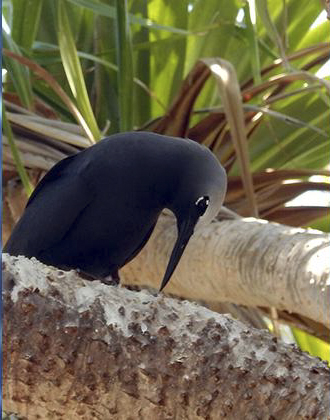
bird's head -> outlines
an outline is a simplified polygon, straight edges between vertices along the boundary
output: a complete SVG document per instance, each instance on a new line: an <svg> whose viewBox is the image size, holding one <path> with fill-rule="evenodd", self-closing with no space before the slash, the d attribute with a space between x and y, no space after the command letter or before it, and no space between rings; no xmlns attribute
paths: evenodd
<svg viewBox="0 0 330 420"><path fill-rule="evenodd" d="M173 198L169 206L170 210L175 214L177 220L178 236L170 257L161 286L160 291L164 288L170 279L181 257L190 238L195 230L199 229L208 224L214 219L220 210L226 193L227 181L226 173L224 169L210 150L203 147L197 146L201 148L201 153L197 153L190 157L186 164L182 165L178 184L174 190Z"/></svg>

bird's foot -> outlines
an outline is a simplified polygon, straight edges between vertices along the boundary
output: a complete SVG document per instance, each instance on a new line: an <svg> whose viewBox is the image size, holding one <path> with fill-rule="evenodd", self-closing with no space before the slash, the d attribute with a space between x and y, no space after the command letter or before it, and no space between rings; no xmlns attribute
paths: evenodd
<svg viewBox="0 0 330 420"><path fill-rule="evenodd" d="M107 276L107 277L101 279L101 282L104 284L113 286L117 286L119 284L119 280L115 279L114 280L111 276Z"/></svg>
<svg viewBox="0 0 330 420"><path fill-rule="evenodd" d="M102 279L101 278L101 282L107 285L116 286L118 286L120 282L120 278L118 272L118 270L117 270L113 272L108 276Z"/></svg>

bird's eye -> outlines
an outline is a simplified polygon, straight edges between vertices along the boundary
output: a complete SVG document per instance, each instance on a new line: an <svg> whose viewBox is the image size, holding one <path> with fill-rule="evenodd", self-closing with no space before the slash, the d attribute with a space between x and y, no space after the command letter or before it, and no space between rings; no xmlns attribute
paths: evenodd
<svg viewBox="0 0 330 420"><path fill-rule="evenodd" d="M201 217L205 212L208 207L209 203L209 198L208 196L204 196L199 198L198 198L196 202L195 201L195 205L199 214L199 217Z"/></svg>

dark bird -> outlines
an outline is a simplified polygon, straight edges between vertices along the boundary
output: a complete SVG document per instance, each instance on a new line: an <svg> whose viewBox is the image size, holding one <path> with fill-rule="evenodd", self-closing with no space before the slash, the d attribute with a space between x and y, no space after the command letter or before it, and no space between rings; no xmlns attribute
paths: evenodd
<svg viewBox="0 0 330 420"><path fill-rule="evenodd" d="M224 199L226 188L226 172L209 149L191 140L165 136L147 132L130 132L111 136L83 151L62 160L51 169L39 183L30 198L22 216L3 250L9 254L33 257L46 264L66 270L75 269L93 278L111 278L118 282L118 270L135 257L146 244L153 231L161 211L166 207L173 212L177 220L178 235L161 286L161 290L165 287L174 271L195 228L211 221L219 211Z"/></svg>

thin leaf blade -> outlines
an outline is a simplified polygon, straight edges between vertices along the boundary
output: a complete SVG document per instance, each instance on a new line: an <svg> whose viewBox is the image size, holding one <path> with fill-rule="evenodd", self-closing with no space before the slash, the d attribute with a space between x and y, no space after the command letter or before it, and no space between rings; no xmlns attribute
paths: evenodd
<svg viewBox="0 0 330 420"><path fill-rule="evenodd" d="M16 91L22 103L26 108L31 110L33 107L33 102L32 89L30 81L29 72L20 63L5 55L4 58L5 66L12 81L14 85ZM7 49L17 55L22 56L19 48L10 35L3 30L2 31L3 47Z"/></svg>
<svg viewBox="0 0 330 420"><path fill-rule="evenodd" d="M57 6L58 18L58 34L59 46L64 68L72 93L76 100L78 107L81 112L93 135L94 143L100 139L101 135L95 119L89 99L85 83L84 78L71 29L66 10L66 5L64 0L58 0Z"/></svg>
<svg viewBox="0 0 330 420"><path fill-rule="evenodd" d="M120 118L120 131L128 131L132 130L133 124L133 103L132 99L133 85L133 64L131 40L128 13L127 0L117 0L116 7L117 12L116 29L116 47L118 67L118 95Z"/></svg>
<svg viewBox="0 0 330 420"><path fill-rule="evenodd" d="M258 217L258 210L254 192L252 174L250 167L250 162L248 150L246 132L241 94L235 70L231 63L225 60L217 58L218 59L203 59L204 63L208 66L216 78L229 127L231 132L231 136L236 152L241 171L242 180L249 204L251 215Z"/></svg>
<svg viewBox="0 0 330 420"><path fill-rule="evenodd" d="M16 43L28 51L30 50L35 39L37 33L41 11L43 3L43 0L12 0L13 4L13 15L12 36Z"/></svg>
<svg viewBox="0 0 330 420"><path fill-rule="evenodd" d="M5 135L6 134L13 158L18 172L25 190L28 197L33 193L33 187L29 179L28 175L20 157L18 150L16 146L14 138L11 127L7 119L5 107L2 107L2 122Z"/></svg>

